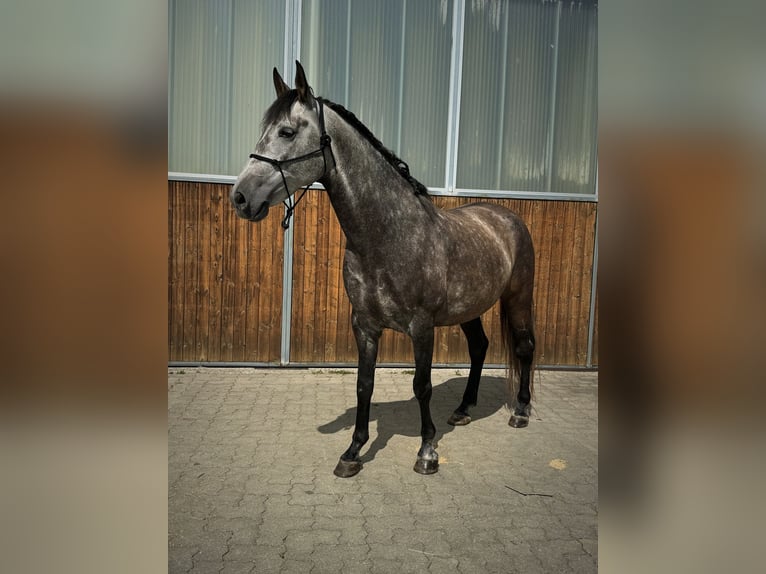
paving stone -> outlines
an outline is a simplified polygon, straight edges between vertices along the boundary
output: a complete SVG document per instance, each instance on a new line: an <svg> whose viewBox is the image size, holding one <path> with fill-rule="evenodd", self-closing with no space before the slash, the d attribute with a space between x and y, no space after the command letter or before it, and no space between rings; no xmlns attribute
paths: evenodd
<svg viewBox="0 0 766 574"><path fill-rule="evenodd" d="M325 517L318 517L312 525L312 529L331 531L338 531L339 535L338 544L342 546L353 545L366 545L367 539L367 532L365 528L365 520L362 518L353 518L345 517L339 520Z"/></svg>
<svg viewBox="0 0 766 574"><path fill-rule="evenodd" d="M471 425L451 428L445 421L463 394L467 370L434 369L432 408L441 462L438 474L424 477L411 471L420 442L418 405L412 396L412 369L379 369L371 412L370 441L362 451L363 471L351 479L338 479L331 472L351 438L355 413L355 371L339 373L337 369L285 369L183 368L183 374L172 368L168 382L169 572L324 573L488 572L565 572L588 573L597 571L597 373L553 371L539 372L532 419L527 429L509 428L502 370L485 370Z"/></svg>
<svg viewBox="0 0 766 574"><path fill-rule="evenodd" d="M220 572L224 568L224 564L222 560L214 561L216 560L195 560L193 568L189 572L193 574L212 574Z"/></svg>
<svg viewBox="0 0 766 574"><path fill-rule="evenodd" d="M311 561L313 565L312 574L337 574L343 571L344 567L344 556L347 549L341 546L325 545L317 548L311 553Z"/></svg>
<svg viewBox="0 0 766 574"><path fill-rule="evenodd" d="M310 556L306 556L303 560L289 559L284 560L280 573L283 574L306 574L310 572L313 566Z"/></svg>
<svg viewBox="0 0 766 574"><path fill-rule="evenodd" d="M429 572L436 574L441 574L449 572L455 572L459 563L458 558L435 556L431 556L430 559Z"/></svg>
<svg viewBox="0 0 766 574"><path fill-rule="evenodd" d="M189 571L193 567L192 554L192 549L187 547L169 547L168 552L168 573L184 573Z"/></svg>
<svg viewBox="0 0 766 574"><path fill-rule="evenodd" d="M271 546L283 546L285 539L290 531L295 530L306 530L311 528L314 523L314 518L291 518L280 515L272 515L264 514L262 524L260 525L256 534L256 541L258 544Z"/></svg>
<svg viewBox="0 0 766 574"><path fill-rule="evenodd" d="M220 574L248 574L258 571L256 564L251 562L242 562L230 561L228 562L224 562L223 567L220 571Z"/></svg>

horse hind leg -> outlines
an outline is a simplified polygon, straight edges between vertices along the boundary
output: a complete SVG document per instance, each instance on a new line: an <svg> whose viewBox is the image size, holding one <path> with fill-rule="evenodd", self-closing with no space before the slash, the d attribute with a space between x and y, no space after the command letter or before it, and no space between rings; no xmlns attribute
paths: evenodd
<svg viewBox="0 0 766 574"><path fill-rule="evenodd" d="M466 337L471 363L468 380L461 403L447 421L449 425L458 426L467 425L472 421L469 412L469 408L476 405L481 374L489 343L483 328L480 317L460 325Z"/></svg>
<svg viewBox="0 0 766 574"><path fill-rule="evenodd" d="M511 391L511 400L512 414L508 424L515 428L522 428L528 426L531 409L531 395L533 387L534 361L535 342L531 287L523 292L515 294L501 300L501 318L503 338L508 355L509 367L509 384Z"/></svg>
<svg viewBox="0 0 766 574"><path fill-rule="evenodd" d="M516 428L520 428L528 426L531 409L531 394L535 340L532 329L515 329L512 331L513 337L513 344L517 362L518 391L514 411L509 421L509 425Z"/></svg>

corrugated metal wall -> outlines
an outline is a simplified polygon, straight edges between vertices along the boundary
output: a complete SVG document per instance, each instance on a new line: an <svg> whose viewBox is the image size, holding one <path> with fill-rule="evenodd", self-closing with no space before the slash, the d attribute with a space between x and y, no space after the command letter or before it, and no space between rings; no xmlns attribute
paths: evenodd
<svg viewBox="0 0 766 574"><path fill-rule="evenodd" d="M170 181L169 192L169 361L278 363L280 359L284 234L276 213L256 225L237 218L227 202L228 185ZM432 198L438 207L451 208L473 200L499 202L520 214L531 230L536 251L537 277L535 294L539 364L548 365L587 366L591 293L597 204L588 202L437 197ZM342 259L345 240L325 192L311 190L303 200L292 223L294 227L292 301L289 362L295 363L356 364L356 349L350 326L350 306L342 282ZM464 339L459 327L437 329L434 363L469 363ZM381 342L379 363L411 363L412 357L411 343L404 335L387 331ZM484 325L491 343L487 363L503 363L497 306L485 314ZM592 361L596 365L598 354L594 347Z"/></svg>
<svg viewBox="0 0 766 574"><path fill-rule="evenodd" d="M273 100L274 92L271 83L263 80L270 78L273 62L283 62L285 6L280 2L253 2L249 0L231 0L211 2L207 0L171 0L169 38L169 102L168 165L172 171L192 173L236 174L240 171L253 147L262 113Z"/></svg>

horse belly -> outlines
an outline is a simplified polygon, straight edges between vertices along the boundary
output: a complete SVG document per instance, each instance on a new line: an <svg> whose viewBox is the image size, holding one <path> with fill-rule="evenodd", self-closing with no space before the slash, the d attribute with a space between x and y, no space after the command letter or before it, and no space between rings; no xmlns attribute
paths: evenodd
<svg viewBox="0 0 766 574"><path fill-rule="evenodd" d="M445 304L436 318L438 325L453 325L474 319L491 308L509 286L513 269L513 259L509 249L496 243L465 241L453 251L449 261L445 287L446 291Z"/></svg>
<svg viewBox="0 0 766 574"><path fill-rule="evenodd" d="M479 287L460 284L448 286L446 305L435 314L435 325L442 326L460 324L478 317L491 308L500 297L508 281L501 284L497 282L494 286L484 285Z"/></svg>

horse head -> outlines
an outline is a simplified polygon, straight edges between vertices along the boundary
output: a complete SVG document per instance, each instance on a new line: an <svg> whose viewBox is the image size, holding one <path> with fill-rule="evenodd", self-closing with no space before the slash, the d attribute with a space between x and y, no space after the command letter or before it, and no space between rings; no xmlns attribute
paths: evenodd
<svg viewBox="0 0 766 574"><path fill-rule="evenodd" d="M239 216L250 221L258 221L266 217L270 207L288 199L298 189L319 180L333 164L327 160L332 158L330 139L325 130L322 101L316 99L306 79L304 70L300 63L296 62L295 88L290 90L275 67L272 74L277 98L265 113L262 123L262 132L255 149L230 192L230 199Z"/></svg>

